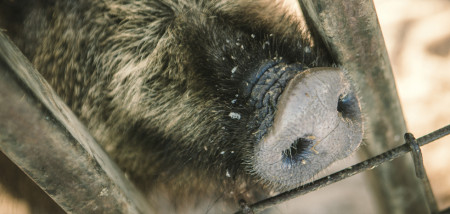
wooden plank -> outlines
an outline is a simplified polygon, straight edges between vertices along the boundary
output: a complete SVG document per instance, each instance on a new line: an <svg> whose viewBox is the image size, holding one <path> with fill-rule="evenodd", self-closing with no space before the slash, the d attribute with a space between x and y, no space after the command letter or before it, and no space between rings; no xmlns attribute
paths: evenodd
<svg viewBox="0 0 450 214"><path fill-rule="evenodd" d="M17 165L59 205L68 213L147 213L151 212L144 197L135 188L96 142L76 117L56 94L49 85L17 48L4 34L0 32L0 150Z"/></svg>
<svg viewBox="0 0 450 214"><path fill-rule="evenodd" d="M406 133L406 127L397 93L394 79L388 56L374 6L372 0L337 1L329 0L299 0L302 10L309 22L313 24L313 28L322 39L337 62L349 72L359 89L366 121L367 132L365 136L367 142L362 148L365 158L374 156L403 143L402 133ZM409 155L371 171L371 177L374 185L373 189L378 195L381 213L428 213L426 201L420 185L415 176L412 161Z"/></svg>

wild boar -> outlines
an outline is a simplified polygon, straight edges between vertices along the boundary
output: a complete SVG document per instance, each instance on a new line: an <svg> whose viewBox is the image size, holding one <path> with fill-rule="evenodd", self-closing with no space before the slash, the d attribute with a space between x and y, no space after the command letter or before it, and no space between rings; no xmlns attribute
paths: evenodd
<svg viewBox="0 0 450 214"><path fill-rule="evenodd" d="M337 68L321 41L308 28L301 14L279 2L259 1L110 0L96 1L81 0L69 1L17 1L3 2L2 26L24 53L87 127L96 139L136 185L148 194L149 200L156 211L186 212L186 206L195 209L215 200L233 204L241 198L251 203L272 192L287 190L307 181L332 163L349 155L361 143L363 126L358 96L345 72Z"/></svg>

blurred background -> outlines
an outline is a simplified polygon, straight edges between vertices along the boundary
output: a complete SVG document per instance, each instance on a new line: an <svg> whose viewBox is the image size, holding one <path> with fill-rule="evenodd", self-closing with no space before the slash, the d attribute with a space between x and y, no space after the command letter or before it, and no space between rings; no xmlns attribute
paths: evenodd
<svg viewBox="0 0 450 214"><path fill-rule="evenodd" d="M446 0L390 0L376 0L375 3L393 69L399 95L408 129L417 137L419 137L444 126L450 124L450 1ZM422 147L425 167L430 178L431 184L439 205L441 209L450 207L450 136Z"/></svg>
<svg viewBox="0 0 450 214"><path fill-rule="evenodd" d="M417 138L444 126L450 124L450 0L374 0L375 5L396 81L397 88L408 130ZM372 197L366 175L363 173L285 203L275 208L273 213L301 213L306 214L355 213L380 213ZM424 163L439 207L441 209L450 207L450 137L448 136L442 139L422 147ZM357 157L355 156L336 165L330 172L357 162Z"/></svg>

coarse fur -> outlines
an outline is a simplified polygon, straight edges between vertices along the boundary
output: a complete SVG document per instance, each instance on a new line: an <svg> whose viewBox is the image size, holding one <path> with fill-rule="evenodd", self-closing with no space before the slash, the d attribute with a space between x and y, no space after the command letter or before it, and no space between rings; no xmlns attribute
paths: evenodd
<svg viewBox="0 0 450 214"><path fill-rule="evenodd" d="M288 63L302 63L305 67L324 66L333 64L320 41L313 40L301 16L279 2L267 0L253 1L231 1L139 0L135 1L117 0L36 1L22 8L24 0L12 1L20 13L2 15L17 22L1 22L15 42L87 127L96 139L134 182L148 194L155 209L164 209L159 201L163 195L178 212L188 204L199 205L203 199L210 198L236 202L241 198L253 203L260 194L269 192L272 188L271 184L260 180L246 164L253 157L254 131L246 125L252 120L254 108L242 94L242 84L261 63L274 58L284 60ZM231 117L229 113L238 113L239 119Z"/></svg>

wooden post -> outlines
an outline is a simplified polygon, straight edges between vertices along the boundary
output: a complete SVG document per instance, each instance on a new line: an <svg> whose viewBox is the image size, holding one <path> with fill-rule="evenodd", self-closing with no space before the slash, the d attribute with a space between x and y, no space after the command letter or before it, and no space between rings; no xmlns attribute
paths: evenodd
<svg viewBox="0 0 450 214"><path fill-rule="evenodd" d="M366 117L366 143L362 148L365 158L374 156L403 143L402 134L406 132L406 127L396 89L393 75L385 45L372 0L335 1L331 0L299 0L302 10L313 32L320 36L336 61L349 72L355 83L359 88L363 111ZM409 155L371 171L370 176L373 182L373 190L378 196L381 213L428 213L426 202L419 180L415 176L412 160Z"/></svg>
<svg viewBox="0 0 450 214"><path fill-rule="evenodd" d="M146 201L142 196L95 141L75 116L56 94L45 80L32 66L19 50L4 34L0 32L0 150L17 165L59 205L68 213L151 213Z"/></svg>

